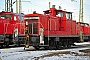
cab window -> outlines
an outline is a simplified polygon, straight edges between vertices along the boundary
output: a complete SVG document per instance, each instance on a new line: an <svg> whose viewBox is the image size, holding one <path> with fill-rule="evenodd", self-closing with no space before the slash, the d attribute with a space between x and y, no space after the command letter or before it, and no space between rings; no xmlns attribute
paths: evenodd
<svg viewBox="0 0 90 60"><path fill-rule="evenodd" d="M1 13L0 18L5 19L13 20L12 19L12 15L10 14L2 14Z"/></svg>
<svg viewBox="0 0 90 60"><path fill-rule="evenodd" d="M63 12L57 12L57 16L62 17L63 17Z"/></svg>
<svg viewBox="0 0 90 60"><path fill-rule="evenodd" d="M71 20L71 18L72 18L70 13L66 13L66 18L67 20Z"/></svg>

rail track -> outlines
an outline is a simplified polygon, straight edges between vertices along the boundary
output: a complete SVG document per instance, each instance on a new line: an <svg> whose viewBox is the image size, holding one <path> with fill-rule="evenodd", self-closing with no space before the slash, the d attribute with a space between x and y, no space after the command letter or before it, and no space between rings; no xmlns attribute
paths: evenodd
<svg viewBox="0 0 90 60"><path fill-rule="evenodd" d="M42 60L46 60L44 59L48 60L52 60L49 58L53 58L54 55L54 58L58 58L56 59L52 59L55 60L60 59L58 60L62 59L60 60L64 59L63 60L67 58L70 58L66 60L70 60L71 58L71 60L75 59L78 60L82 60L80 59L83 58L83 60L86 59L84 60L89 60L89 57L88 57L90 54L89 55L90 51L90 44L82 44L80 45L73 46L70 48L63 48L59 50L55 49L51 50L42 49L36 50L31 46L29 46L31 47L26 50L24 50L24 47L16 47L4 48L0 49L0 58L3 60L13 60L13 58L16 60L40 60L38 59ZM81 52L85 53L84 54L80 53L78 53L78 51ZM82 57L80 58L77 57ZM50 59L47 59L48 58Z"/></svg>
<svg viewBox="0 0 90 60"><path fill-rule="evenodd" d="M53 48L53 49L46 49L44 47L39 48L38 50L34 48L33 46L29 46L30 47L25 49L25 51L29 51L30 50L30 51L40 51L40 50L64 50L64 49L75 49L75 48L84 48L84 47L90 47L90 44L88 43L88 44L79 44L79 43L74 45L74 46L72 46L69 48L66 47L66 48L63 47L62 48L58 49L57 48ZM10 45L9 47L3 47L2 48L0 47L0 49L20 48L19 47L24 47L24 45L21 45L21 46ZM79 44L79 45L78 44Z"/></svg>
<svg viewBox="0 0 90 60"><path fill-rule="evenodd" d="M65 48L65 47L62 47L63 48L57 49L57 48L53 48L53 49L45 49L44 47L42 47L38 49L35 49L34 47L30 46L30 47L25 49L27 51L31 50L32 51L32 50L35 50L35 51L40 51L40 50L64 50L64 49L75 49L75 48L84 48L84 47L90 47L90 43L89 42L86 44L81 43L81 44L78 43L78 44L76 44L74 46L72 46L70 48L67 48L67 47ZM79 44L79 45L78 45Z"/></svg>

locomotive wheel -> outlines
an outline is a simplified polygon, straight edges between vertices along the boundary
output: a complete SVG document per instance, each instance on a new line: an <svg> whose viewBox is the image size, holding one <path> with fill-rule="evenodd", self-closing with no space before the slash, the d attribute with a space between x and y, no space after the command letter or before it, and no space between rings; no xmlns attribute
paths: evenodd
<svg viewBox="0 0 90 60"><path fill-rule="evenodd" d="M35 46L34 45L35 50L39 50L39 47Z"/></svg>
<svg viewBox="0 0 90 60"><path fill-rule="evenodd" d="M49 46L49 49L52 50L54 49L54 46Z"/></svg>
<svg viewBox="0 0 90 60"><path fill-rule="evenodd" d="M63 48L68 48L67 45L68 45L67 42L64 42Z"/></svg>
<svg viewBox="0 0 90 60"><path fill-rule="evenodd" d="M47 49L45 50L49 49L49 46L43 48Z"/></svg>
<svg viewBox="0 0 90 60"><path fill-rule="evenodd" d="M9 47L9 38L5 38L5 47Z"/></svg>
<svg viewBox="0 0 90 60"><path fill-rule="evenodd" d="M1 43L0 48L3 48L3 44L2 45Z"/></svg>
<svg viewBox="0 0 90 60"><path fill-rule="evenodd" d="M71 46L70 42L68 42L67 47L68 48L72 47Z"/></svg>
<svg viewBox="0 0 90 60"><path fill-rule="evenodd" d="M71 45L69 44L66 46L69 48L71 48Z"/></svg>
<svg viewBox="0 0 90 60"><path fill-rule="evenodd" d="M55 47L58 49L61 49L61 45L59 45Z"/></svg>
<svg viewBox="0 0 90 60"><path fill-rule="evenodd" d="M62 43L60 42L58 42L56 46L57 49L61 49L61 47Z"/></svg>
<svg viewBox="0 0 90 60"><path fill-rule="evenodd" d="M18 41L18 37L19 36L15 37L15 42L16 46L20 46L19 39Z"/></svg>
<svg viewBox="0 0 90 60"><path fill-rule="evenodd" d="M71 48L71 41L69 41L67 47L70 48Z"/></svg>

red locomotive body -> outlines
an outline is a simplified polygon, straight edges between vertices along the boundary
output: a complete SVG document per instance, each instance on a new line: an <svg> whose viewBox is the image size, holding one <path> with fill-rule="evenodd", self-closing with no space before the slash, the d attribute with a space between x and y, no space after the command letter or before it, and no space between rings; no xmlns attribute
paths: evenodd
<svg viewBox="0 0 90 60"><path fill-rule="evenodd" d="M76 23L76 21L72 20L72 12L67 12L62 10L58 10L55 8L50 8L50 10L48 10L44 11L44 14L39 14L35 12L32 14L26 14L24 18L26 21L26 26L28 29L27 31L29 32L27 33L29 37L29 45L27 46L31 45L35 47L36 48L42 47L42 46L46 48L50 48L51 49L53 47L59 48L64 47L71 47L71 45L74 45L74 42L80 42L85 40L83 40L83 37L87 37L85 38L84 39L87 39L88 40L90 32L88 32L90 28L90 27L86 27L86 24L84 23ZM84 24L84 26L81 26L81 24Z"/></svg>
<svg viewBox="0 0 90 60"><path fill-rule="evenodd" d="M23 42L25 40L21 40L22 37L25 36L25 22L23 18L24 15L22 14L18 14L10 12L6 12L2 11L4 12L0 12L0 46L8 46L13 44L18 45L20 45L22 41Z"/></svg>

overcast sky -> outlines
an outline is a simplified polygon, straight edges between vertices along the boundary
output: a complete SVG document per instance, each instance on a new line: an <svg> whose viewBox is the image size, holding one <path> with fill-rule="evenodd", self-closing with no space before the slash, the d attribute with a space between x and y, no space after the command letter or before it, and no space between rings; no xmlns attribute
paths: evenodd
<svg viewBox="0 0 90 60"><path fill-rule="evenodd" d="M37 12L38 13L43 13L44 10L48 10L49 9L48 4L48 2L51 2L51 6L54 5L56 5L57 10L59 5L60 6L61 6L63 11L65 8L67 12L68 11L74 12L73 13L73 19L77 21L78 21L78 19L79 13L78 15L79 11L79 0L75 0L78 2L71 2L71 0L21 0L24 1L31 1L29 2L22 2L22 12L25 13L32 13L35 9ZM86 22L90 23L90 0L84 0L84 22ZM0 10L1 12L4 8L4 0L0 0ZM14 3L13 8L14 8L14 12L16 12L15 6L16 6ZM14 1L16 0L12 0Z"/></svg>

